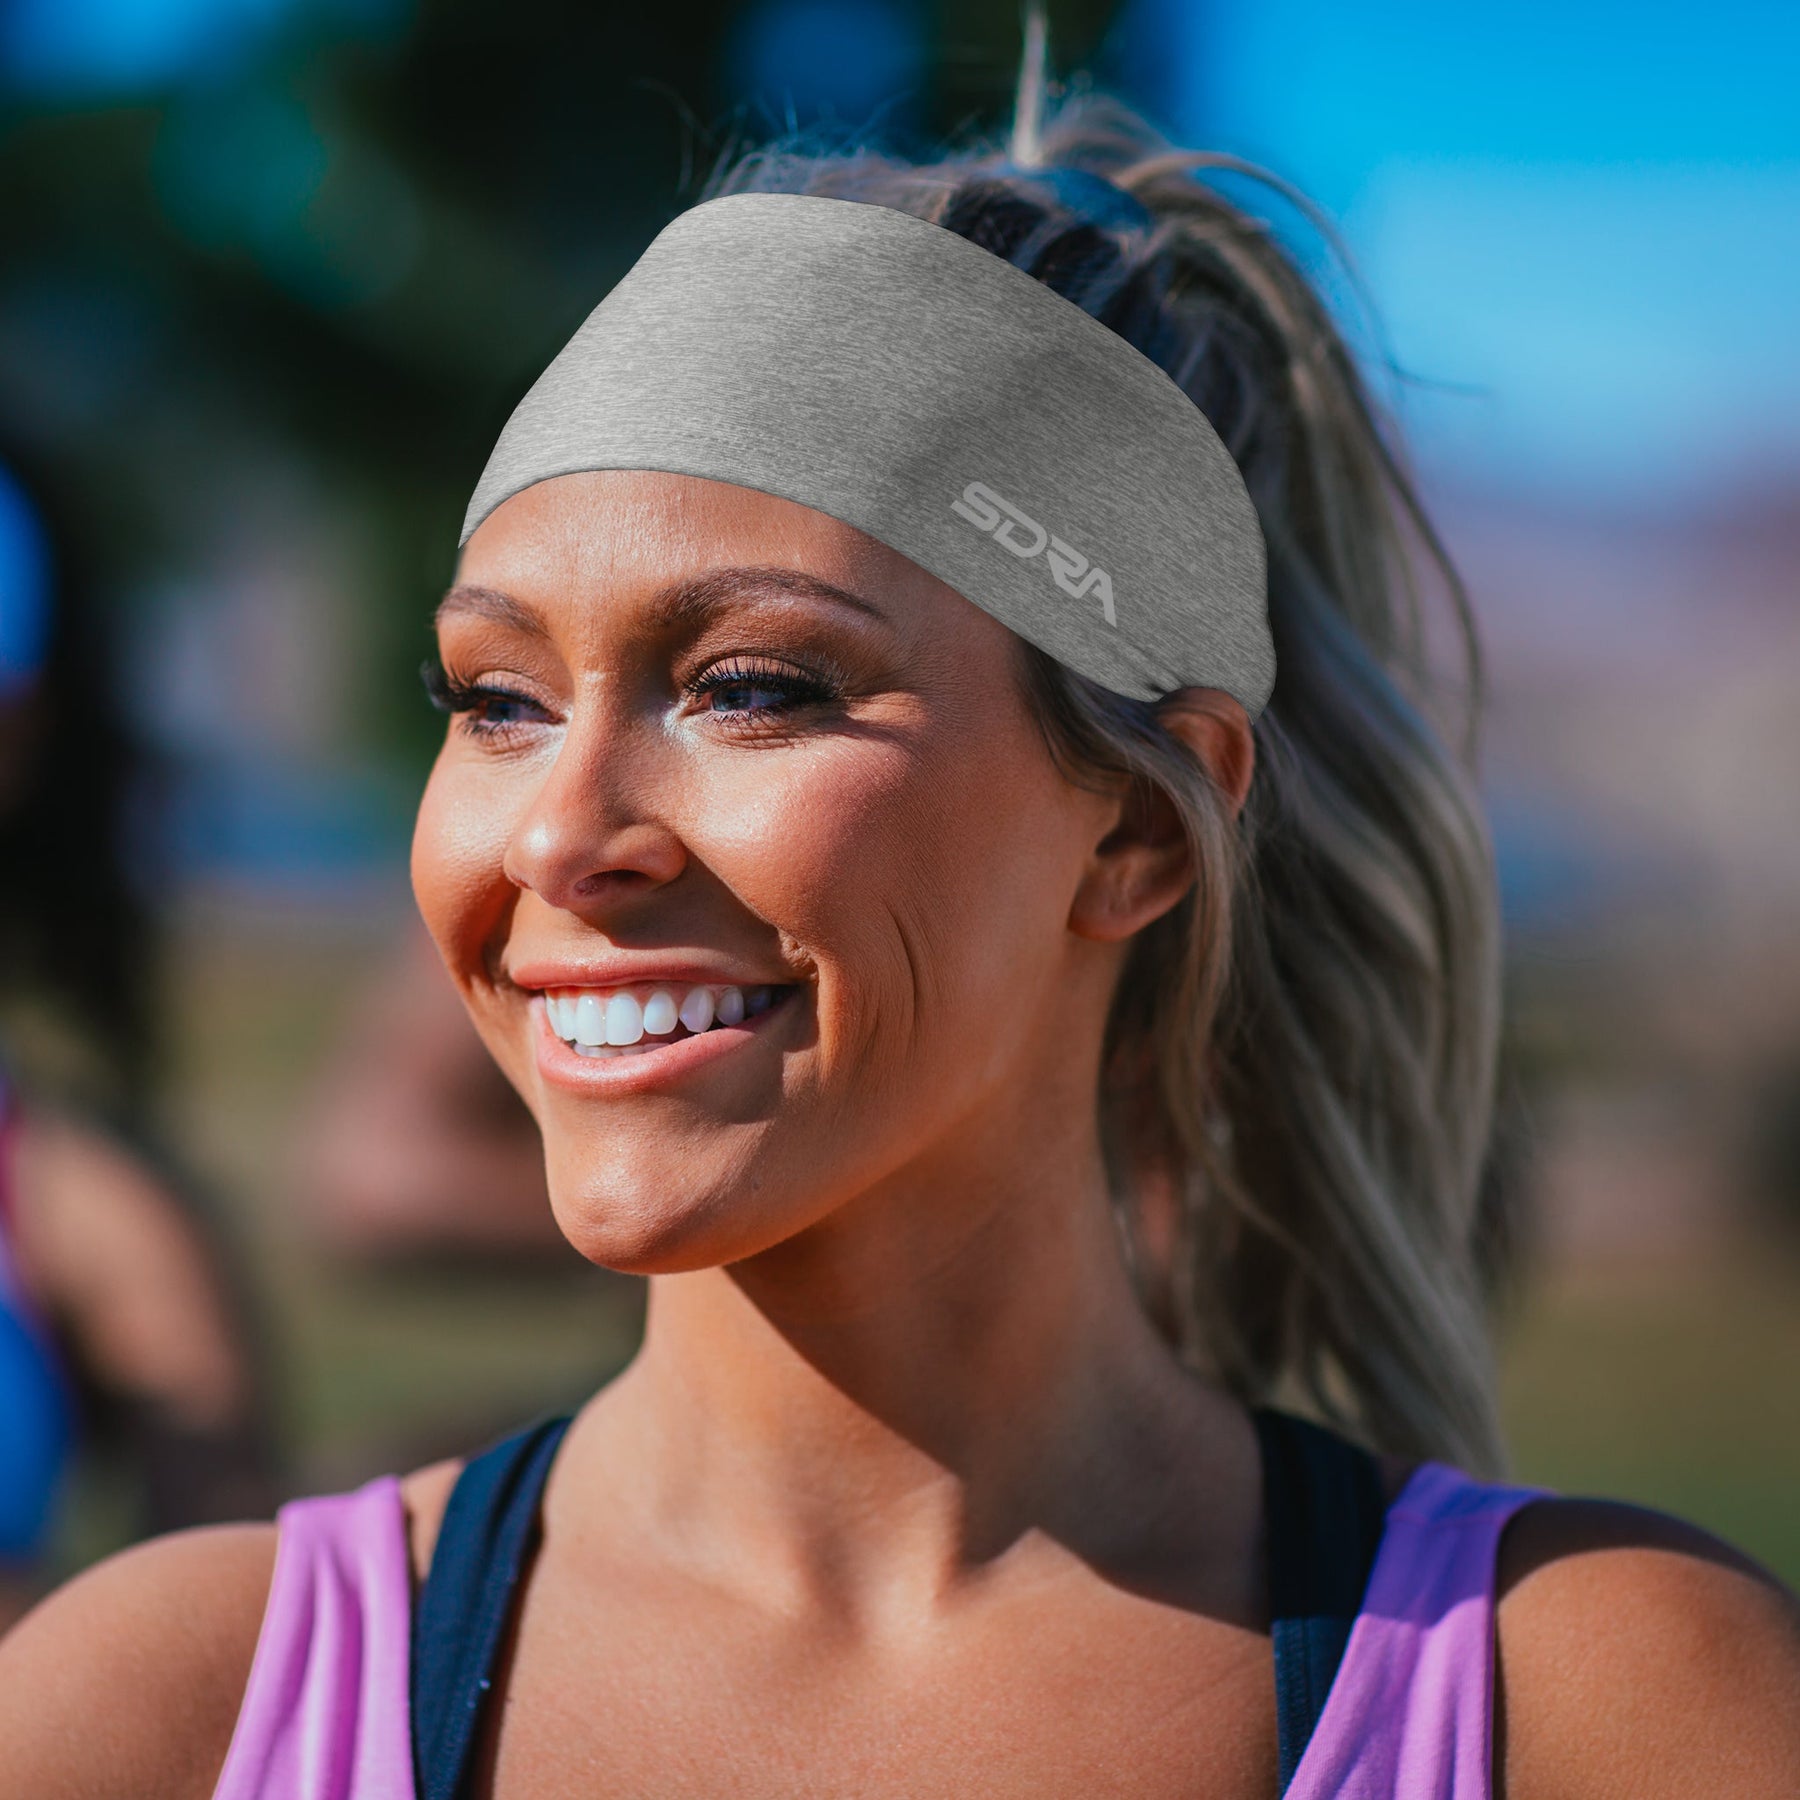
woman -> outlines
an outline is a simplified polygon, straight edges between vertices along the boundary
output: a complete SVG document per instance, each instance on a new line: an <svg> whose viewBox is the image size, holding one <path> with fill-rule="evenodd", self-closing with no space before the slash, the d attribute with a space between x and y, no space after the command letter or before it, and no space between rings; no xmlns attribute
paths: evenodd
<svg viewBox="0 0 1800 1800"><path fill-rule="evenodd" d="M57 1355L18 1270L10 1188L7 1177L18 1129L14 1107L4 1084L0 1082L0 1631L22 1614L29 1605L62 1482L70 1438L69 1397Z"/></svg>
<svg viewBox="0 0 1800 1800"><path fill-rule="evenodd" d="M46 502L46 483L14 479L10 453L0 459L0 869L0 1007L0 1320L0 1629L46 1587L67 1470L76 1451L101 1448L112 1480L125 1473L136 1493L121 1514L139 1534L234 1517L272 1502L276 1489L256 1351L226 1259L180 1181L133 1140L125 1097L141 1100L154 1059L150 1012L154 935L127 862L128 820L139 763L116 709L83 564L86 540Z"/></svg>
<svg viewBox="0 0 1800 1800"><path fill-rule="evenodd" d="M1121 108L1090 99L1016 132L1013 150L916 168L873 158L750 157L662 235L524 401L477 490L431 686L453 718L420 814L413 869L420 907L483 1038L539 1121L557 1222L590 1260L652 1277L643 1353L569 1425L247 1527L158 1543L80 1581L16 1634L0 1682L0 1746L17 1792L347 1796L779 1794L1789 1796L1800 1782L1800 1646L1790 1600L1731 1552L1672 1520L1485 1483L1500 1458L1472 1231L1496 1028L1493 877L1467 778L1430 723L1408 542L1434 547L1323 311L1274 244ZM1329 1435L1252 1405L1281 1394L1342 1427Z"/></svg>

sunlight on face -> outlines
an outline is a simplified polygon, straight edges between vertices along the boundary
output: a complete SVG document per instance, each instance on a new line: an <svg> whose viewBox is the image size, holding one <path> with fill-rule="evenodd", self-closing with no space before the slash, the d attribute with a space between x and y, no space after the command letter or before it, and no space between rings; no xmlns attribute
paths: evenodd
<svg viewBox="0 0 1800 1800"><path fill-rule="evenodd" d="M419 905L486 1043L540 1121L558 1222L585 1256L619 1269L673 1270L733 1262L801 1233L876 1184L954 1156L957 1137L990 1129L993 1110L1092 1098L1093 1046L1072 1046L1061 1001L1075 944L1065 922L1106 808L1055 771L1021 696L1013 634L959 594L872 538L809 508L728 484L642 471L569 475L532 486L494 511L470 541L439 619L442 700L455 711L419 813L412 872ZM565 1041L579 1015L589 1038L623 1016L622 1054ZM766 1010L732 1021L728 988Z"/></svg>

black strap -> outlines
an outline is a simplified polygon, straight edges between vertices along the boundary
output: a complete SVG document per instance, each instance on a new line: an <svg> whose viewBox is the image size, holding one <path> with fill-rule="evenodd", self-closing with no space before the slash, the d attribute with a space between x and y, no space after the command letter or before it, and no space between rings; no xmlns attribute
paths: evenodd
<svg viewBox="0 0 1800 1800"><path fill-rule="evenodd" d="M1285 1794L1317 1724L1366 1590L1385 1520L1386 1498L1379 1467L1369 1453L1325 1429L1283 1412L1259 1408L1253 1414L1262 1453L1278 1727L1279 1791Z"/></svg>
<svg viewBox="0 0 1800 1800"><path fill-rule="evenodd" d="M542 1421L493 1446L466 1464L450 1495L412 1619L411 1719L418 1800L459 1800L466 1790L478 1725L524 1561L537 1536L540 1497L553 1458L570 1421L561 1416Z"/></svg>
<svg viewBox="0 0 1800 1800"><path fill-rule="evenodd" d="M452 1491L414 1613L411 1689L414 1756L419 1800L464 1800L479 1720L525 1558L535 1539L542 1488L569 1420L554 1417L504 1440L468 1463ZM1253 1414L1262 1455L1277 1712L1280 1792L1285 1794L1321 1714L1362 1601L1385 1521L1386 1499L1378 1466L1367 1452L1322 1428L1283 1412L1259 1408Z"/></svg>

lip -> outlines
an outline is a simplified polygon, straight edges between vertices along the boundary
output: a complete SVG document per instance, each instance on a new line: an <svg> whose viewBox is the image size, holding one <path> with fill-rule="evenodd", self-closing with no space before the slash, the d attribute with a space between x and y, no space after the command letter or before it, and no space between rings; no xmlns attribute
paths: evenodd
<svg viewBox="0 0 1800 1800"><path fill-rule="evenodd" d="M540 1075L550 1085L590 1097L624 1095L663 1087L683 1080L752 1044L772 1023L786 1019L796 1005L802 986L785 983L787 990L769 1009L734 1026L714 1025L700 1035L680 1038L631 1057L584 1058L552 1029L542 993L532 994L529 1004L536 1035L537 1062ZM637 979L720 980L718 976L665 976L633 977ZM580 986L584 982L557 980L549 986ZM589 980L586 985L609 985Z"/></svg>

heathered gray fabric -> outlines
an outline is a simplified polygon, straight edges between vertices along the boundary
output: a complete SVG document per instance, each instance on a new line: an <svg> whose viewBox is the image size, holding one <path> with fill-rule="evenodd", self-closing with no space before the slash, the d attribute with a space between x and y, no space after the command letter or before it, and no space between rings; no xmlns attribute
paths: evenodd
<svg viewBox="0 0 1800 1800"><path fill-rule="evenodd" d="M1238 469L1202 413L1157 366L1081 309L991 253L937 225L879 205L813 196L742 193L687 210L662 231L533 386L502 432L466 513L463 543L503 500L560 473L639 468L714 478L797 501L854 526L899 551L1057 659L1120 693L1150 700L1185 684L1226 688L1255 716L1272 688L1275 660L1266 617L1264 539ZM1116 623L1109 622L1092 566L1109 578Z"/></svg>

